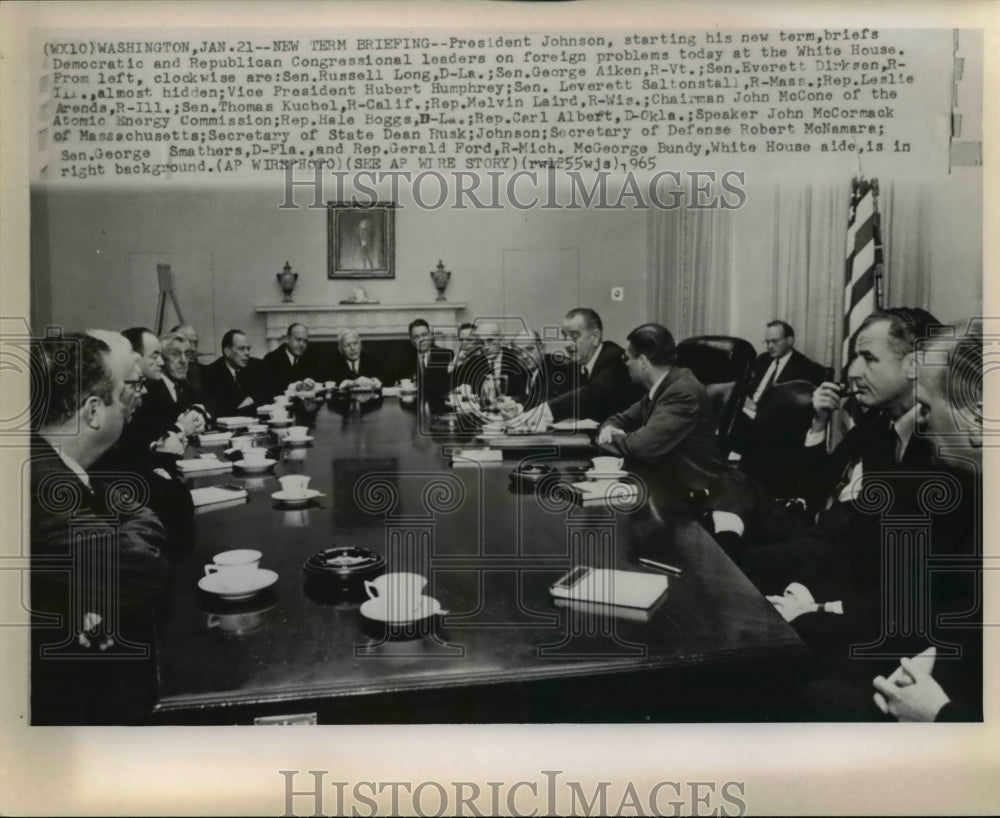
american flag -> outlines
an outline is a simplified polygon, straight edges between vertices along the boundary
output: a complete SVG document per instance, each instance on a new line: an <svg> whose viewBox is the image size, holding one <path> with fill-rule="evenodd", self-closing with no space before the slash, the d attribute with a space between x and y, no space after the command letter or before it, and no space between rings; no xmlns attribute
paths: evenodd
<svg viewBox="0 0 1000 818"><path fill-rule="evenodd" d="M855 178L852 181L846 244L845 293L842 353L841 363L845 371L850 362L850 340L864 319L882 305L883 253L879 215L877 205L878 181Z"/></svg>

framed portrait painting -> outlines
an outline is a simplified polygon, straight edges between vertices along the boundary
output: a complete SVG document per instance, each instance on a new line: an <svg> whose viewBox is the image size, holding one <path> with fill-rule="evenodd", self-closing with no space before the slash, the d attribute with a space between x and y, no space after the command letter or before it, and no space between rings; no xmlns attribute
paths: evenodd
<svg viewBox="0 0 1000 818"><path fill-rule="evenodd" d="M337 203L328 203L328 278L394 278L394 204L390 202L378 202L372 205L365 206Z"/></svg>

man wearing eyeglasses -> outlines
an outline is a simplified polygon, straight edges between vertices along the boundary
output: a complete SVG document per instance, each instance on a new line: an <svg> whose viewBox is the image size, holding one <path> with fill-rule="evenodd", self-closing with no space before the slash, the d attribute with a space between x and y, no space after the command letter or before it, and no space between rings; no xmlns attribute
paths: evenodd
<svg viewBox="0 0 1000 818"><path fill-rule="evenodd" d="M32 623L31 724L127 724L145 721L155 697L155 665L135 653L134 647L151 644L155 607L169 583L169 567L161 553L167 542L163 524L149 508L135 504L134 497L142 495L140 480L121 473L101 474L96 462L117 441L136 403L141 384L138 364L128 341L118 333L97 330L36 341L31 346L33 380L31 408L31 591ZM128 491L115 499L114 484Z"/></svg>

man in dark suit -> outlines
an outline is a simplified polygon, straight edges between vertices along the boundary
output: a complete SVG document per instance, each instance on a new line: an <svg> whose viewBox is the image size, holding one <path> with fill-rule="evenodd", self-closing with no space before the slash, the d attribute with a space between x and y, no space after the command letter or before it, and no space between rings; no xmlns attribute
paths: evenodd
<svg viewBox="0 0 1000 818"><path fill-rule="evenodd" d="M154 617L169 582L170 567L160 554L166 540L163 526L154 513L134 502L143 493L141 484L116 473L109 484L93 465L118 439L141 389L141 380L131 345L119 334L96 331L91 335L74 334L34 342L31 349L32 371L42 374L31 403L31 593L32 615L31 724L130 724L144 721L155 699L155 666L151 658Z"/></svg>
<svg viewBox="0 0 1000 818"><path fill-rule="evenodd" d="M650 323L639 326L629 334L625 360L631 380L644 390L642 398L627 409L610 417L600 428L596 442L607 452L624 457L627 463L653 481L656 487L665 487L675 496L686 497L690 491L714 491L725 468L715 441L710 400L703 386L689 370L674 366L675 344L671 333L662 325Z"/></svg>
<svg viewBox="0 0 1000 818"><path fill-rule="evenodd" d="M144 380L141 401L122 434L118 447L144 452L167 452L177 455L183 454L186 438L203 430L206 418L203 412L193 408L191 402L178 401L176 390L169 387L163 377L165 365L161 343L151 331L141 326L125 330L122 334L128 339L137 355L141 374ZM176 373L178 365L173 355L171 365Z"/></svg>
<svg viewBox="0 0 1000 818"><path fill-rule="evenodd" d="M269 398L262 371L262 361L250 357L251 345L245 333L238 329L230 329L224 335L222 341L222 355L203 370L203 393L210 412L216 417L253 413L255 404L266 402Z"/></svg>
<svg viewBox="0 0 1000 818"><path fill-rule="evenodd" d="M277 348L263 357L263 376L270 396L282 394L291 383L300 381L311 387L319 376L319 369L309 347L309 331L302 323L293 323L288 328L285 341Z"/></svg>
<svg viewBox="0 0 1000 818"><path fill-rule="evenodd" d="M187 354L189 364L186 378L186 382L194 391L199 396L203 394L202 374L205 367L199 361L199 336L195 326L188 324L180 324L169 330L170 334L182 335L188 342L189 346Z"/></svg>
<svg viewBox="0 0 1000 818"><path fill-rule="evenodd" d="M818 386L824 379L824 368L794 349L795 336L792 327L784 321L776 320L767 323L764 342L767 351L759 356L753 364L747 398L733 434L733 449L742 453L740 467L779 497L797 496L794 488L801 477L803 437L811 421L811 410L805 406L765 407L765 413L758 419L758 409L762 401L771 396L771 405L781 397L771 391L777 385L798 381ZM767 408L777 408L772 413Z"/></svg>
<svg viewBox="0 0 1000 818"><path fill-rule="evenodd" d="M438 401L443 399L449 390L450 372L455 354L451 350L435 345L433 332L427 321L418 317L409 324L408 331L412 349L408 350L401 367L401 377L412 380L417 386L422 400Z"/></svg>
<svg viewBox="0 0 1000 818"><path fill-rule="evenodd" d="M932 451L925 438L915 435L916 345L938 321L922 309L895 308L873 313L860 326L854 339L854 356L848 370L849 388L866 413L830 454L825 447L825 427L832 413L840 408L844 395L839 383L825 382L813 394L814 419L806 441L810 479L803 484L803 494L810 502L811 509L821 511L807 536L747 548L740 560L743 569L762 590L775 594L772 600L789 621L814 611L823 599L842 604L836 616L803 619L803 629L817 629L821 639L827 633L865 630L877 614L881 575L882 514L866 513L855 505L866 497L864 490L872 479L887 487L887 515L920 514L910 481L933 468ZM784 598L781 589L793 580L804 590Z"/></svg>
<svg viewBox="0 0 1000 818"><path fill-rule="evenodd" d="M359 388L364 389L378 389L382 387L383 366L376 358L362 351L362 342L358 333L350 328L341 332L338 337L339 354L334 358L329 373L329 379L335 381L341 389Z"/></svg>
<svg viewBox="0 0 1000 818"><path fill-rule="evenodd" d="M207 422L210 418L202 396L190 381L191 366L189 353L190 344L184 336L178 333L168 333L160 338L161 352L163 359L163 368L161 374L161 380L173 409L179 417L182 412L192 409L202 414Z"/></svg>
<svg viewBox="0 0 1000 818"><path fill-rule="evenodd" d="M459 365L454 369L452 377L452 388L466 387L485 404L491 405L501 396L515 400L523 399L529 374L522 358L514 349L503 344L499 324L493 321L483 321L476 325L473 333L477 348Z"/></svg>
<svg viewBox="0 0 1000 818"><path fill-rule="evenodd" d="M95 469L109 473L118 472L132 475L144 482L148 489L147 505L159 518L166 530L168 542L163 554L172 559L187 552L193 545L193 506L188 488L174 475L176 462L184 453L188 437L203 430L207 424L204 409L178 403L177 388L165 374L166 360L162 354L161 342L149 330L140 327L127 329L122 335L132 344L144 383L120 437L95 463ZM177 372L176 351L171 352L171 367Z"/></svg>
<svg viewBox="0 0 1000 818"><path fill-rule="evenodd" d="M556 386L558 393L534 411L529 411L511 421L515 425L533 425L540 426L570 418L587 419L603 422L614 413L624 410L637 400L641 390L633 384L623 359L624 351L619 345L603 339L603 324L598 314L590 308L575 308L568 312L562 322L562 334L566 342L565 351L570 377L565 379L565 383Z"/></svg>

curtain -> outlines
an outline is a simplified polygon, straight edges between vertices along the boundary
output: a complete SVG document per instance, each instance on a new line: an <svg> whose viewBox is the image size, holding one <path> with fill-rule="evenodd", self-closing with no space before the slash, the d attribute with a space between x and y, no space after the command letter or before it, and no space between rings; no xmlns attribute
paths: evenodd
<svg viewBox="0 0 1000 818"><path fill-rule="evenodd" d="M734 251L734 212L720 209L694 210L684 208L649 211L649 312L651 319L666 324L678 340L696 335L731 333L732 283L736 275L763 291L767 312L759 316L760 333L765 322L773 317L788 321L796 330L796 348L821 364L840 372L847 226L851 178L845 175L842 181L764 185L750 192L747 207L762 208L769 212L762 235L743 231L740 248ZM915 183L880 179L879 207L884 253L884 306L928 306L930 298L930 231L926 187Z"/></svg>
<svg viewBox="0 0 1000 818"><path fill-rule="evenodd" d="M682 207L669 210L651 209L648 216L650 273L649 278L649 312L651 320L667 325L677 340L697 335L724 333L730 322L729 284L733 274L733 251L732 211L718 209L697 210Z"/></svg>

